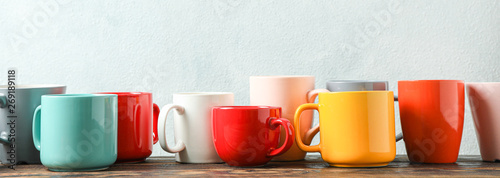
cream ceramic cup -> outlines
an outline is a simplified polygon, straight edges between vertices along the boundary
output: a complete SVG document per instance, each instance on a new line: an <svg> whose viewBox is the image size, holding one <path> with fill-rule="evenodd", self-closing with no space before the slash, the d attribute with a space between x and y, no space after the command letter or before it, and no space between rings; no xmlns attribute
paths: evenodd
<svg viewBox="0 0 500 178"><path fill-rule="evenodd" d="M484 161L495 161L500 160L500 89L500 82L493 82L489 83L467 83L466 88L475 126L476 134L480 149L481 156Z"/></svg>
<svg viewBox="0 0 500 178"><path fill-rule="evenodd" d="M183 163L220 163L224 162L219 157L214 146L212 134L211 109L215 106L223 106L234 105L234 97L233 93L223 92L202 92L198 93L181 93L173 94L173 103L164 106L161 110L159 115L158 124L159 141L162 148L169 153L175 153L175 161ZM174 136L176 145L172 147L167 145L166 134L166 120L168 113L173 110L175 110L174 115Z"/></svg>
<svg viewBox="0 0 500 178"><path fill-rule="evenodd" d="M315 80L314 76L250 76L250 105L259 105L276 106L282 108L282 118L287 118L293 125L294 121L294 115L297 108L301 105L307 103L307 97L310 91L314 89ZM292 147L285 153L272 159L275 161L293 161L305 159L306 152L299 149L295 142ZM300 122L301 127L300 132L296 133L300 135L303 139L310 136L305 135L307 131L311 128L313 117L313 111L303 111ZM283 128L281 131L280 145L283 144L285 134ZM306 140L304 144L310 144Z"/></svg>

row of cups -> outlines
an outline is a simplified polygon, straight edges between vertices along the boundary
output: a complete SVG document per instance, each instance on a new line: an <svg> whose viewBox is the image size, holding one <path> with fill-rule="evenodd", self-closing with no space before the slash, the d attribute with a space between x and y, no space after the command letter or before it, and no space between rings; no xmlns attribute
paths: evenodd
<svg viewBox="0 0 500 178"><path fill-rule="evenodd" d="M16 86L16 119L8 112L7 86L0 86L0 144L0 162L5 163L36 163L40 162L53 171L103 170L114 163L144 161L152 152L152 145L158 141L165 151L176 154L176 161L184 163L218 163L223 161L232 166L260 166L273 159L279 161L294 161L304 159L306 152L320 152L323 160L333 166L346 167L374 167L385 166L395 158L395 142L403 138L410 161L428 163L451 163L457 160L462 134L464 118L464 82L457 80L419 80L398 82L398 97L388 90L388 81L335 80L327 82L326 89L314 89L314 76L250 76L250 106L234 106L234 94L219 92L185 93L173 94L173 103L160 108L152 102L152 94L144 92L112 92L93 94L65 94L65 86ZM493 108L500 100L496 98L500 93L500 83L468 83L467 88L483 160L490 161L500 159L500 135L497 131L499 112ZM169 146L165 137L167 114L173 110L175 145ZM403 134L396 137L395 130L394 101L398 101ZM313 114L312 110L319 110L319 125L312 127ZM320 145L309 146L312 139L319 131ZM12 124L16 128L12 134ZM314 103L317 96L319 103Z"/></svg>

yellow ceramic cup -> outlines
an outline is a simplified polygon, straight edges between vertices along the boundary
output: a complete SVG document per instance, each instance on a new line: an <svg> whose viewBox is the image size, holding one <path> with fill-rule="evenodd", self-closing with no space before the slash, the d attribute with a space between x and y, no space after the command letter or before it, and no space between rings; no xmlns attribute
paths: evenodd
<svg viewBox="0 0 500 178"><path fill-rule="evenodd" d="M353 92L331 92L319 93L319 101L317 104L309 103L300 105L296 111L294 125L296 132L300 131L300 115L304 110L313 109L318 110L319 114L320 136L320 145L308 146L304 144L301 137L297 133L296 138L297 144L301 150L308 152L320 152L323 159L332 166L343 167L378 167L385 166L394 159L396 150L395 141L394 97L392 91L355 91Z"/></svg>

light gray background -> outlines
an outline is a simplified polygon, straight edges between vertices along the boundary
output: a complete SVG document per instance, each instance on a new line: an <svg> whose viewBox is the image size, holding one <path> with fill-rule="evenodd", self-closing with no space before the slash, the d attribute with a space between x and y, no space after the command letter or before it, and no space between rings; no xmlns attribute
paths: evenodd
<svg viewBox="0 0 500 178"><path fill-rule="evenodd" d="M6 84L7 67L16 67L18 71L18 82L25 84L42 84L47 83L66 84L68 93L83 93L103 91L145 91L154 92L154 101L160 105L170 104L174 92L199 91L225 91L234 92L237 105L247 105L249 101L249 75L316 75L316 88L323 87L328 79L365 79L386 80L390 81L390 89L397 92L397 81L409 79L461 79L467 81L498 81L500 58L500 2L492 0L477 1L461 0L452 1L438 0L409 1L405 0L381 1L342 1L322 0L314 1L292 0L212 0L198 1L180 0L158 1L85 1L24 0L20 1L0 1L0 82ZM479 154L468 102L466 106L464 132L460 154ZM159 146L155 144L154 155L168 155ZM397 144L397 154L405 154L403 142ZM173 131L168 131L169 144L173 144ZM396 119L396 130L400 132L400 121ZM168 129L172 129L171 119Z"/></svg>

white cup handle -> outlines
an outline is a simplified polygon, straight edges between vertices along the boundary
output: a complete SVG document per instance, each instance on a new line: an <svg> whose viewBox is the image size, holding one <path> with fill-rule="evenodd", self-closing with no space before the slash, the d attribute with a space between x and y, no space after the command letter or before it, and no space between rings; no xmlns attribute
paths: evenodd
<svg viewBox="0 0 500 178"><path fill-rule="evenodd" d="M183 115L184 113L184 108L181 106L173 104L169 104L164 106L161 110L159 114L158 121L159 121L158 125L158 129L159 141L162 148L164 150L170 153L176 153L181 151L185 149L185 145L182 140L179 139L174 147L169 147L165 136L166 134L166 128L165 130L166 125L166 121L168 113L173 109L175 109L179 115Z"/></svg>

